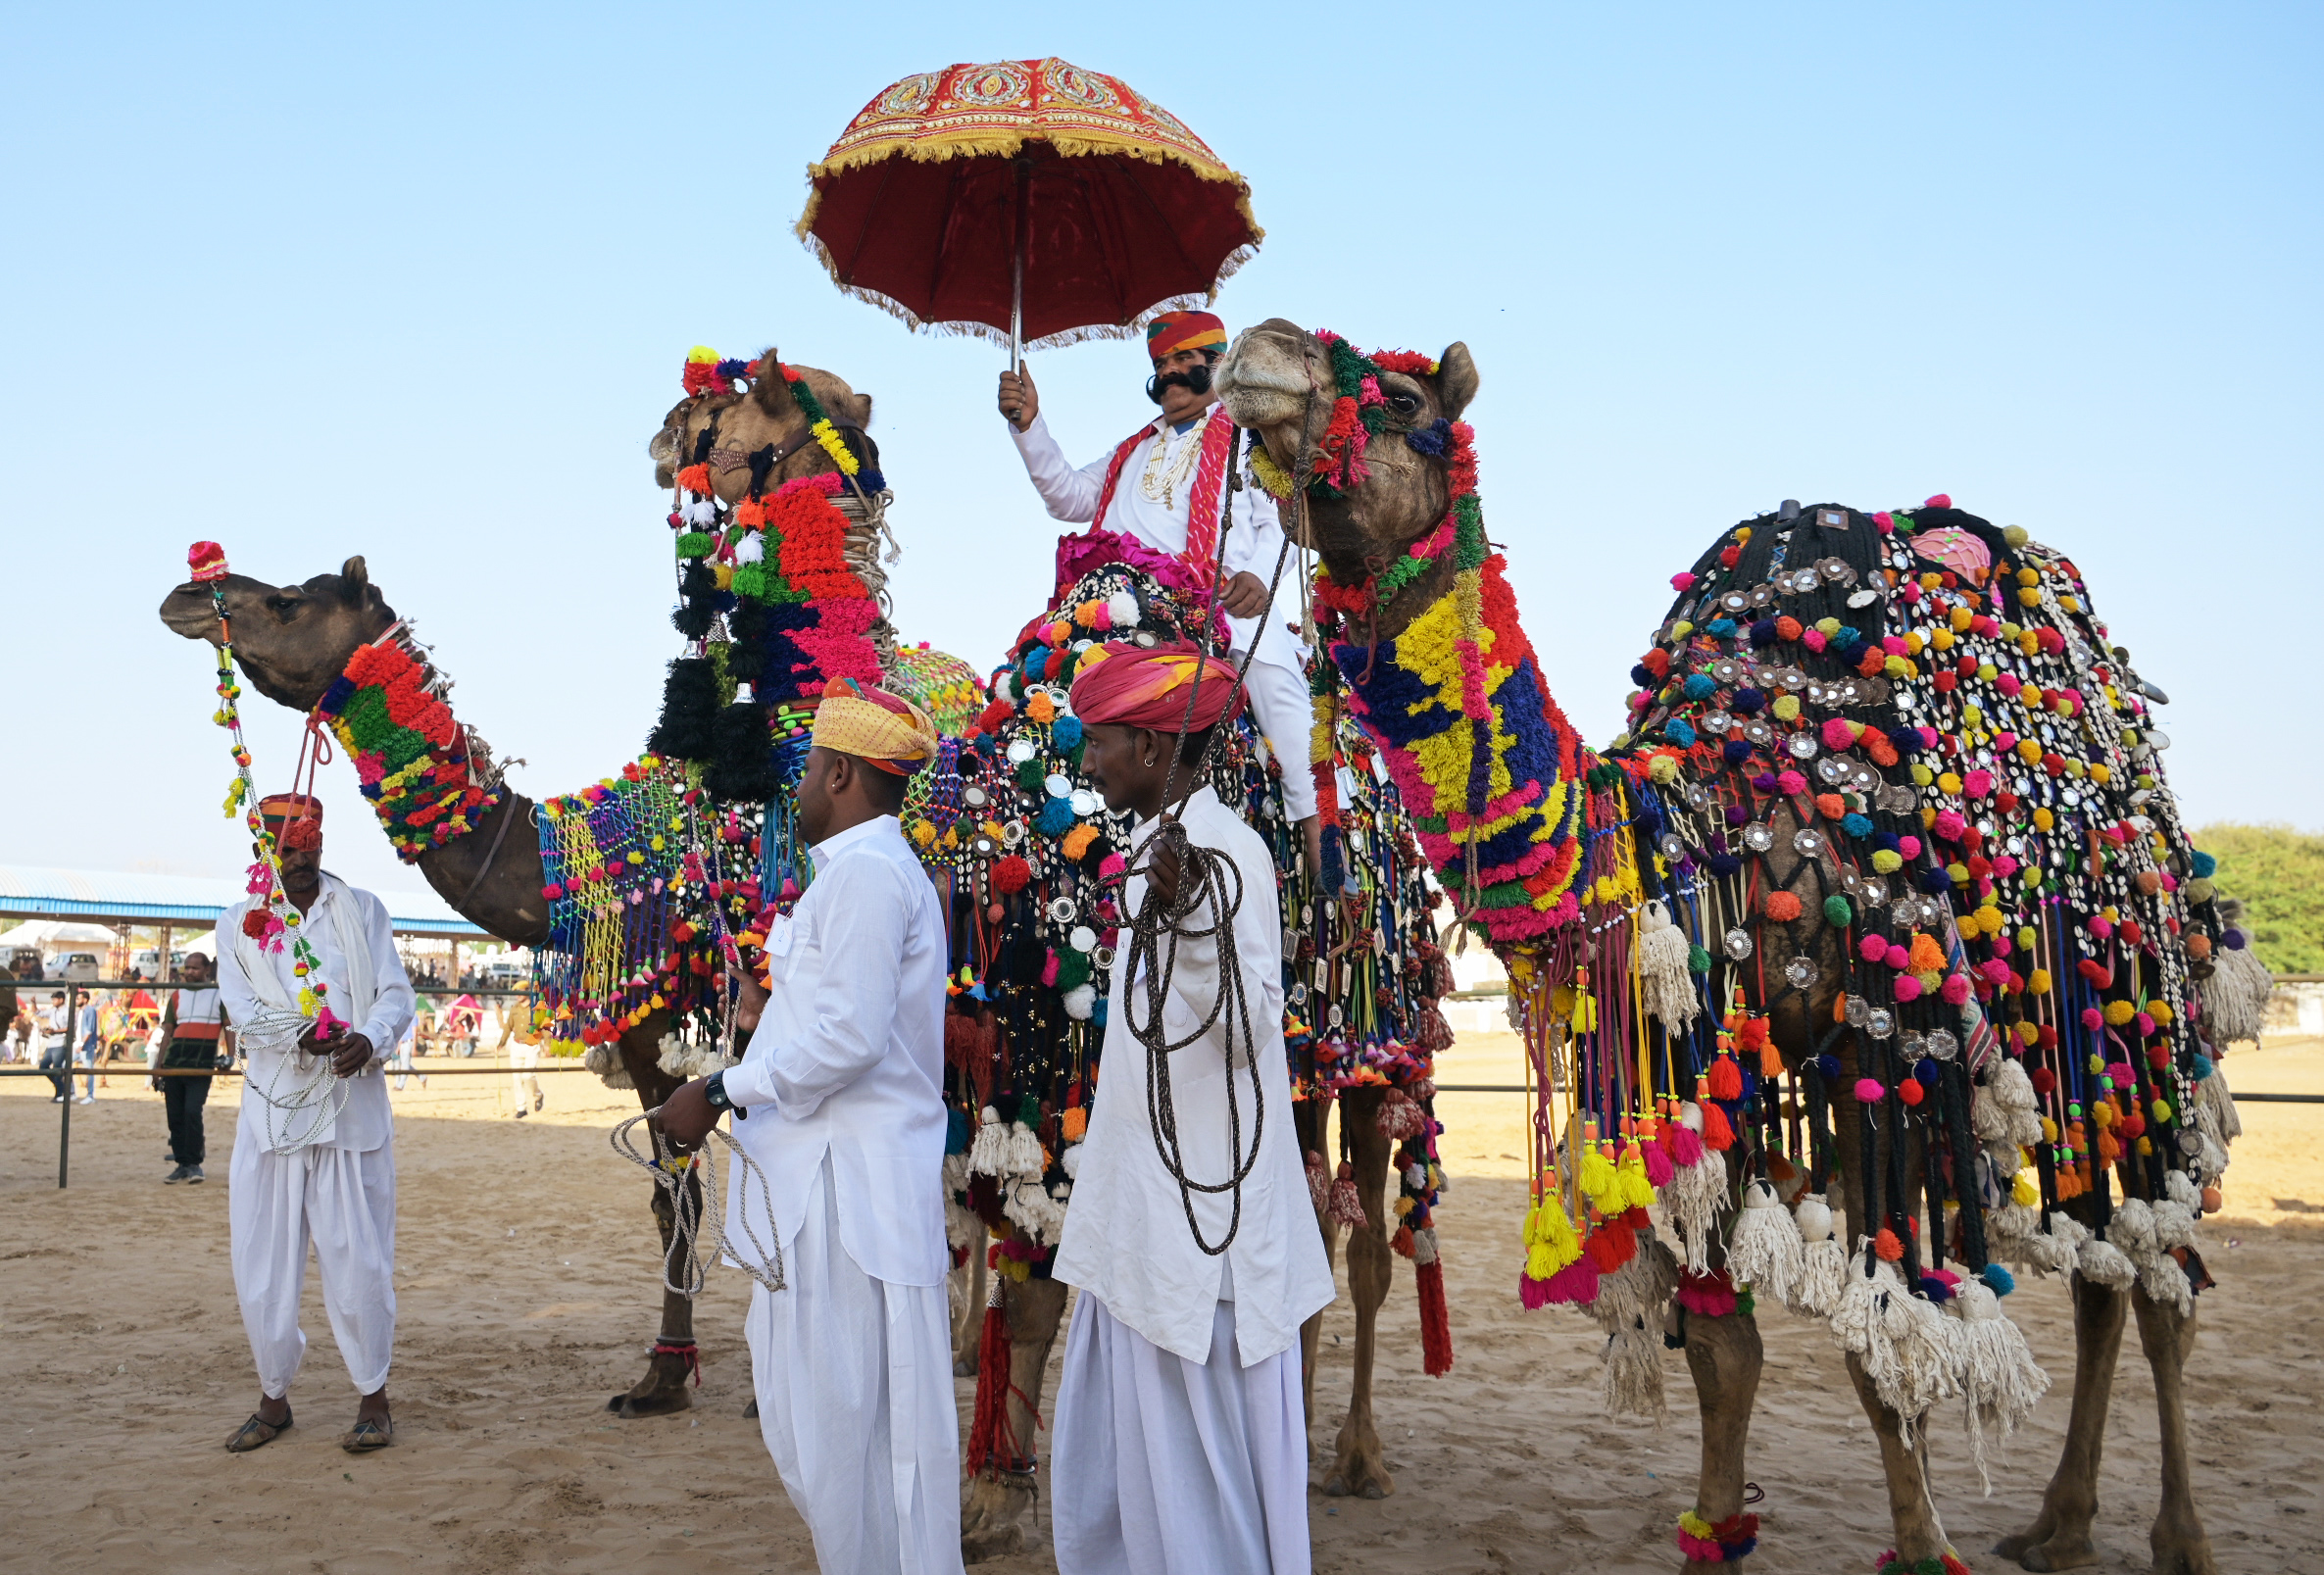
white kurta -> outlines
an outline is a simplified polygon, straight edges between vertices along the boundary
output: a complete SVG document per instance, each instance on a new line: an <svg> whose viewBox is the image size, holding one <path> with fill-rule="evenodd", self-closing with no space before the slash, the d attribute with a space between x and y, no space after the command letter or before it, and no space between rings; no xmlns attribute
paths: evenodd
<svg viewBox="0 0 2324 1575"><path fill-rule="evenodd" d="M1272 607L1260 617L1227 619L1236 653L1248 653L1259 642L1246 681L1254 719L1283 764L1284 793L1291 819L1302 820L1317 812L1309 766L1312 707L1305 672L1308 651L1288 625L1299 618L1298 563L1287 564ZM1167 504L1145 497L1138 483L1158 444L1163 449L1165 469L1185 445L1201 441L1200 423L1178 433L1158 416L1152 443L1126 461L1102 525L1174 556L1186 552L1192 480L1173 490ZM1026 468L1051 517L1062 521L1084 523L1095 520L1113 450L1091 465L1073 468L1039 415L1023 432L1010 426ZM1248 485L1231 495L1220 559L1225 576L1248 571L1264 581L1272 577L1284 538L1273 498ZM1223 407L1212 405L1213 418L1225 419Z"/></svg>
<svg viewBox="0 0 2324 1575"><path fill-rule="evenodd" d="M1292 1125L1290 1088L1282 1036L1281 934L1272 862L1258 836L1206 787L1190 798L1183 821L1194 844L1226 852L1242 874L1244 898L1233 926L1234 964L1242 967L1265 1112L1234 1240L1221 1255L1205 1254L1190 1231L1180 1190L1159 1157L1148 1112L1145 1051L1127 1032L1128 962L1116 968L1100 1077L1054 1276L1081 1288L1057 1403L1057 1548L1061 1575L1187 1575L1220 1569L1301 1575L1308 1569L1306 1441L1297 1341L1301 1324L1335 1295ZM1214 1182L1230 1174L1225 1044L1219 1028L1172 1058L1176 1129L1190 1179ZM1163 1019L1177 1038L1211 1012L1220 964L1215 943L1181 941ZM1208 1243L1222 1240L1234 1208L1230 1195L1195 1195L1194 1212ZM1233 1067L1246 1155L1254 1122L1249 1071ZM1132 876L1124 907L1136 912L1146 882Z"/></svg>
<svg viewBox="0 0 2324 1575"><path fill-rule="evenodd" d="M343 1359L359 1395L383 1388L391 1363L395 1316L393 1278L395 1178L391 1121L381 1064L413 1021L414 998L380 900L325 873L321 894L302 925L334 1009L371 1041L375 1059L348 1083L346 1106L317 1140L283 1153L269 1146L269 1107L247 1079L228 1175L231 1256L238 1298L265 1395L283 1397L299 1370L307 1343L298 1318L310 1241L320 1262L326 1311ZM289 946L257 961L271 976L253 979L250 948L233 944L252 899L227 909L219 920L219 990L230 1020L247 1026L272 1005L294 1003L300 986ZM260 1057L279 1061L291 1053L255 1046L246 1034L243 1043L262 1078L281 1068L257 1066ZM350 945L363 951L361 970L351 966ZM360 1000L361 975L368 975L371 999Z"/></svg>
<svg viewBox="0 0 2324 1575"><path fill-rule="evenodd" d="M772 924L767 939L769 999L742 1062L722 1075L737 1115L732 1135L765 1174L772 1217L738 1163L729 1170L728 1242L781 1241L788 1287L776 1294L755 1286L747 1325L764 1437L794 1503L812 1530L822 1570L858 1575L959 1570L959 1423L952 1385L942 1182L946 1120L942 1100L945 930L941 904L894 816L882 816L815 845L816 877L787 919Z"/></svg>

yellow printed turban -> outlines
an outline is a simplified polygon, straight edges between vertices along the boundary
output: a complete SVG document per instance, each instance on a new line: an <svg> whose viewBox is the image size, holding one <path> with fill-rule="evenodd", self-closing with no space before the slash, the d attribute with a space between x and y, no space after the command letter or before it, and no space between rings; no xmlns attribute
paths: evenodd
<svg viewBox="0 0 2324 1575"><path fill-rule="evenodd" d="M854 756L896 775L912 775L934 759L939 739L933 722L924 711L906 699L848 677L829 681L817 707L810 740L814 745Z"/></svg>

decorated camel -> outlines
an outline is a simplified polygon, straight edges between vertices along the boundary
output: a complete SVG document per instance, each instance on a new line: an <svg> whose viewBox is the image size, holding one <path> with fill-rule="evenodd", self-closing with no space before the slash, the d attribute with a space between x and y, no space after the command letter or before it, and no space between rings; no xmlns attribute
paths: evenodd
<svg viewBox="0 0 2324 1575"><path fill-rule="evenodd" d="M804 875L785 808L815 691L830 676L863 676L918 694L950 733L942 762L915 786L906 823L954 907L964 954L946 1042L956 1127L954 1241L963 1261L990 1251L997 1294L983 1320L965 1550L974 1558L1014 1547L1030 1495L1043 1365L1065 1301L1045 1270L1070 1194L1071 1147L1092 1086L1111 939L1105 881L1117 830L1076 781L1078 726L1063 707L1077 637L1171 638L1201 624L1180 566L1099 531L1061 544L1056 593L988 686L937 654L897 649L884 610L885 501L865 397L821 370L694 355L681 400L651 446L679 558L677 627L690 646L672 665L647 757L597 785L536 805L504 784L486 747L443 703L450 686L355 558L338 572L280 587L234 575L222 584L243 672L262 695L327 724L345 746L391 840L458 911L542 957L544 1029L650 1108L725 1053L723 969ZM1301 871L1283 899L1297 942L1294 1107L1327 1237L1348 1228L1359 1315L1357 1386L1334 1491L1387 1492L1368 1399L1375 1317L1396 1251L1416 1262L1432 1372L1451 1361L1429 1209L1441 1185L1428 1113L1427 1054L1448 1039L1434 1002L1447 986L1417 847L1362 735L1352 728L1304 767L1358 784L1333 811L1324 882ZM670 1288L646 1376L610 1404L628 1417L684 1409L695 1355L689 1297ZM1289 868L1300 859L1261 753L1248 738L1220 765L1219 786L1246 803ZM685 1284L683 1211L700 1206L690 1173L681 1191L655 1190L667 1282ZM188 638L218 639L210 586L186 584L163 605L164 621ZM1323 1160L1323 1114L1335 1100L1342 1111L1339 1178Z"/></svg>
<svg viewBox="0 0 2324 1575"><path fill-rule="evenodd" d="M1786 508L1735 527L1672 583L1679 597L1635 671L1628 731L1605 757L1587 751L1549 696L1483 521L1467 410L1479 383L1469 352L1362 354L1277 319L1242 334L1217 375L1228 410L1264 444L1258 469L1321 564L1313 596L1331 698L1372 735L1460 920L1506 960L1541 1095L1522 1298L1585 1307L1607 1335L1608 1403L1658 1410L1662 1340L1684 1346L1704 1423L1699 1499L1677 1529L1689 1561L1737 1561L1755 1547L1757 1519L1745 1508L1745 1445L1762 1359L1755 1313L1777 1302L1828 1321L1879 1440L1896 1539L1882 1571L1954 1571L1928 1477L1925 1434L1941 1402L1961 1403L1974 1452L2025 1415L2047 1383L2000 1307L2012 1264L2071 1275L2078 1350L2069 1441L2036 1522L1999 1550L2037 1570L2093 1562L2097 1466L2115 1353L2132 1310L2158 1388L2165 1477L2151 1539L2158 1570L2213 1568L2190 1490L2182 1371L2206 1275L2193 1241L2236 1131L2204 1008L2219 921L2206 858L2191 848L2162 776L2151 702L2064 557L1934 499L1915 512Z"/></svg>
<svg viewBox="0 0 2324 1575"><path fill-rule="evenodd" d="M1170 640L1203 633L1214 616L1189 565L1101 528L1059 542L1051 591L913 789L902 819L952 912L954 994L947 1019L948 1095L956 1113L948 1172L955 1255L995 1275L975 1348L961 1364L979 1378L966 1460L975 1480L964 1521L964 1549L973 1560L1015 1548L1033 1496L1043 1371L1066 1300L1048 1270L1066 1214L1084 1115L1098 1077L1125 829L1079 780L1080 733L1067 694L1080 653L1097 640ZM1246 728L1218 763L1215 785L1275 847L1293 961L1287 1033L1298 1079L1291 1096L1326 1238L1348 1229L1359 1324L1348 1440L1361 1439L1363 1468L1326 1473L1331 1492L1387 1492L1368 1402L1376 1316L1397 1252L1414 1260L1430 1372L1450 1365L1450 1341L1430 1211L1442 1182L1427 1107L1428 1055L1450 1040L1435 1003L1450 983L1428 915L1433 896L1394 786L1375 777L1369 741L1353 727L1287 762L1270 758ZM675 485L682 559L680 630L703 640L701 655L675 664L657 747L684 759L699 753L711 675L767 670L768 660L750 650L763 614L734 604L757 595L745 535L759 511L783 520L783 564L792 562L790 504L780 491L764 501L747 460L801 438L768 425L753 402L771 382L762 374L750 396L714 393L679 406L654 446L660 481ZM1323 869L1309 870L1279 792L1282 769L1317 771L1330 810ZM1327 1110L1341 1108L1338 1175L1323 1157Z"/></svg>

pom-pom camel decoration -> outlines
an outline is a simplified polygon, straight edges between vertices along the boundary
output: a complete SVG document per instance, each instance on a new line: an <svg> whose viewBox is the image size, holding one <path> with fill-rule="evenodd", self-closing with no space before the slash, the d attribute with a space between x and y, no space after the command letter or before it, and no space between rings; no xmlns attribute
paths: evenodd
<svg viewBox="0 0 2324 1575"><path fill-rule="evenodd" d="M1936 500L1906 515L1791 507L1736 527L1673 583L1679 597L1635 671L1628 733L1607 756L1586 751L1550 697L1483 523L1466 412L1479 384L1469 352L1370 354L1277 319L1242 333L1217 374L1226 407L1264 446L1258 468L1320 562L1314 603L1335 699L1374 736L1460 920L1507 961L1543 1099L1521 1296L1585 1306L1607 1332L1609 1403L1658 1409L1662 1334L1684 1345L1704 1422L1699 1498L1676 1531L1688 1561L1734 1562L1755 1546L1756 1519L1745 1509L1745 1443L1762 1360L1754 1308L1778 1302L1828 1319L1879 1440L1897 1539L1882 1571L1955 1571L1927 1485L1924 1432L1938 1402L1962 1400L1975 1448L2024 1415L2047 1383L1998 1305L2010 1262L2072 1275L2078 1350L2070 1438L2036 1523L2000 1550L2040 1570L2092 1561L2100 1435L2126 1312L2134 1308L2162 1407L2164 1484L2151 1541L2158 1570L2202 1572L2214 1566L2190 1492L2181 1371L2205 1277L2193 1227L2215 1188L2235 1122L2203 1025L2203 982L2220 929L2206 860L2189 845L2160 773L2147 689L2108 641L2070 561Z"/></svg>

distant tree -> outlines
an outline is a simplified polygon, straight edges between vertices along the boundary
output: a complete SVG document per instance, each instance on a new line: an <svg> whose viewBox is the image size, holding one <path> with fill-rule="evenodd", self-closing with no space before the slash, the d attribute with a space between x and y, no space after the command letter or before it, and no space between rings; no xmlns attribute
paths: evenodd
<svg viewBox="0 0 2324 1575"><path fill-rule="evenodd" d="M2324 835L2305 833L2281 824L2252 825L2224 823L2200 828L2195 834L2196 845L2218 860L2215 881L2221 895L2241 899L2255 951L2272 972L2324 973Z"/></svg>

